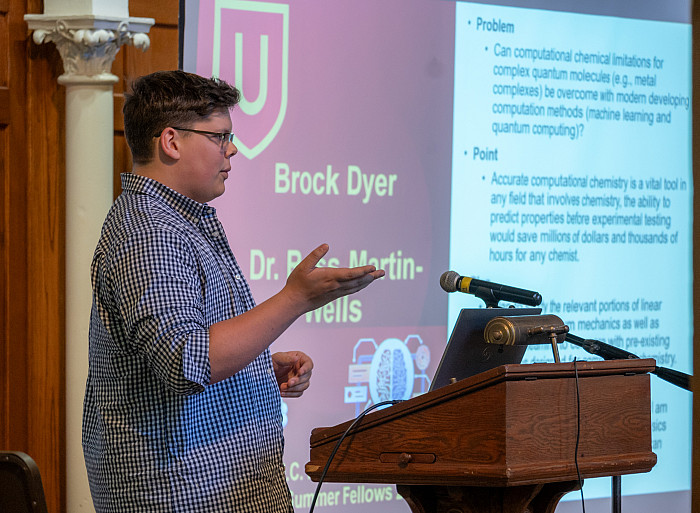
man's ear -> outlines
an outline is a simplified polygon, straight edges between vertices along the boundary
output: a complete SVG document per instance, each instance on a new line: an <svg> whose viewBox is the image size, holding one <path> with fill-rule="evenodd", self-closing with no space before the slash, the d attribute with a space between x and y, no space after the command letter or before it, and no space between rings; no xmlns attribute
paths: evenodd
<svg viewBox="0 0 700 513"><path fill-rule="evenodd" d="M182 139L177 131L171 127L167 127L161 133L157 143L157 151L161 153L165 157L175 160L179 160L181 156L180 153Z"/></svg>

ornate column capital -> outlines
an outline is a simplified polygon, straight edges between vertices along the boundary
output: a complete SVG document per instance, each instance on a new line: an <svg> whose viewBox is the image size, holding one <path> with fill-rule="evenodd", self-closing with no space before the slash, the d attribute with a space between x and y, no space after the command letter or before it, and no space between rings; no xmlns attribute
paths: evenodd
<svg viewBox="0 0 700 513"><path fill-rule="evenodd" d="M24 16L30 29L34 30L33 39L35 43L54 42L61 56L65 71L57 80L62 84L114 84L119 79L111 73L111 66L121 46L125 44L130 44L144 51L151 45L147 32L154 23L152 18L134 18L98 17L93 15L73 16L53 16L28 14Z"/></svg>

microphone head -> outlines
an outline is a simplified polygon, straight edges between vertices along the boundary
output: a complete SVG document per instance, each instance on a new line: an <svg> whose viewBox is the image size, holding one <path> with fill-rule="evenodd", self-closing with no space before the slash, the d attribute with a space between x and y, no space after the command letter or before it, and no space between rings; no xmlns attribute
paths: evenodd
<svg viewBox="0 0 700 513"><path fill-rule="evenodd" d="M460 279L460 275L453 271L445 271L441 276L440 281L440 285L443 290L449 293L454 292L458 290L458 283Z"/></svg>

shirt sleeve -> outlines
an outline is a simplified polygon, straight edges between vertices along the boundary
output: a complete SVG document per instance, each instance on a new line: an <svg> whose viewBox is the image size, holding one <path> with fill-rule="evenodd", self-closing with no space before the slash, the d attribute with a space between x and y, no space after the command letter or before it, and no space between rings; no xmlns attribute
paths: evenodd
<svg viewBox="0 0 700 513"><path fill-rule="evenodd" d="M137 353L147 361L154 374L177 394L192 394L201 392L210 381L209 342L208 326L205 319L201 280L192 243L183 236L168 229L152 227L144 231L131 235L119 244L107 259L108 278L114 299L124 326L124 350Z"/></svg>

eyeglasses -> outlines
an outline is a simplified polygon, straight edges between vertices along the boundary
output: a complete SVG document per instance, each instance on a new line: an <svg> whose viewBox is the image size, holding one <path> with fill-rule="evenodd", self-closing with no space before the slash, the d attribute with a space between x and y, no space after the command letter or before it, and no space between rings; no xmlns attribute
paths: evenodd
<svg viewBox="0 0 700 513"><path fill-rule="evenodd" d="M234 137L234 132L216 132L200 130L186 128L172 127L173 129L182 131L186 131L213 137L219 142L221 148L224 148L227 143L233 143ZM153 137L160 137L160 134L158 134Z"/></svg>

